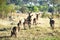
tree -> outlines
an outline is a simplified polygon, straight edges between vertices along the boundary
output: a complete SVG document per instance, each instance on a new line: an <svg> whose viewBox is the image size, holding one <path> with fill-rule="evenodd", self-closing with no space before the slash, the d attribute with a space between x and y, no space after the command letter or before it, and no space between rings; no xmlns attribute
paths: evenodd
<svg viewBox="0 0 60 40"><path fill-rule="evenodd" d="M14 5L7 5L7 0L1 0L0 3L0 18L4 18L7 17L8 13L13 11Z"/></svg>
<svg viewBox="0 0 60 40"><path fill-rule="evenodd" d="M50 3L53 4L54 10L55 13L60 12L60 10L59 12L60 8L57 6L60 5L60 0L50 0Z"/></svg>
<svg viewBox="0 0 60 40"><path fill-rule="evenodd" d="M60 5L58 5L57 8L58 13L60 14Z"/></svg>
<svg viewBox="0 0 60 40"><path fill-rule="evenodd" d="M6 6L5 11L6 15L8 15L8 14L11 15L12 15L12 12L15 12L15 5L14 4L10 4ZM10 13L11 14L9 14L9 13Z"/></svg>
<svg viewBox="0 0 60 40"><path fill-rule="evenodd" d="M4 15L6 6L6 0L0 0L0 17L1 19Z"/></svg>
<svg viewBox="0 0 60 40"><path fill-rule="evenodd" d="M60 4L60 0L50 0L50 3L55 4Z"/></svg>
<svg viewBox="0 0 60 40"><path fill-rule="evenodd" d="M8 0L8 4L12 4L11 3L17 5L23 6L24 5L23 0L10 0L10 2Z"/></svg>
<svg viewBox="0 0 60 40"><path fill-rule="evenodd" d="M51 6L48 10L48 12L52 13L52 17L53 16L54 8L52 7Z"/></svg>
<svg viewBox="0 0 60 40"><path fill-rule="evenodd" d="M39 10L42 11L47 11L48 10L48 6L47 5L45 6L38 6Z"/></svg>

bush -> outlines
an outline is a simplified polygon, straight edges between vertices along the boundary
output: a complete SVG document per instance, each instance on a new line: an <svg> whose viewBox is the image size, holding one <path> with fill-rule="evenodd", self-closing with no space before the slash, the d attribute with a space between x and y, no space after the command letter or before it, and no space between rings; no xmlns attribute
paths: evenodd
<svg viewBox="0 0 60 40"><path fill-rule="evenodd" d="M30 10L26 7L21 7L20 11L23 13L25 13L29 11Z"/></svg>
<svg viewBox="0 0 60 40"><path fill-rule="evenodd" d="M44 12L41 17L43 18L48 17L51 15Z"/></svg>
<svg viewBox="0 0 60 40"><path fill-rule="evenodd" d="M40 6L38 7L40 11L47 11L48 10L48 6Z"/></svg>
<svg viewBox="0 0 60 40"><path fill-rule="evenodd" d="M37 6L34 6L33 9L34 12L38 12L39 10Z"/></svg>
<svg viewBox="0 0 60 40"><path fill-rule="evenodd" d="M48 10L48 12L51 12L51 14L54 10L54 8L50 7Z"/></svg>

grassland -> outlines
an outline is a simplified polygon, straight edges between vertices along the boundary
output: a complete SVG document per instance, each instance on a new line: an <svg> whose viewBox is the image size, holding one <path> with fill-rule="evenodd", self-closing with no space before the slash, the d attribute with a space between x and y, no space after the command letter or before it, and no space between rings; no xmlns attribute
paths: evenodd
<svg viewBox="0 0 60 40"><path fill-rule="evenodd" d="M60 19L56 18L54 19L55 21L55 29L53 31L49 25L49 19L47 18L41 18L36 22L40 23L37 25L32 25L30 30L27 26L25 31L23 28L23 27L20 26L21 28L18 34L18 37L16 39L13 35L13 37L10 37L10 33L12 28L14 25L9 25L10 22L5 20L6 21L2 20L0 20L4 22L1 23L0 21L0 40L60 40ZM2 25L3 23L7 24L8 25ZM7 23L7 22L8 22L9 23Z"/></svg>

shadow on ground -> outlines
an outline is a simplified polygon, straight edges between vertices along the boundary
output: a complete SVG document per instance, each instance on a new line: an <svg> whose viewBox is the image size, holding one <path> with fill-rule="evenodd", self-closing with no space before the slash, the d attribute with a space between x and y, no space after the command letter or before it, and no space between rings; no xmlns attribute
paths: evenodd
<svg viewBox="0 0 60 40"><path fill-rule="evenodd" d="M0 38L10 38L12 36L0 36Z"/></svg>
<svg viewBox="0 0 60 40"><path fill-rule="evenodd" d="M0 31L4 31L11 30L11 28L2 28L4 29L0 29Z"/></svg>

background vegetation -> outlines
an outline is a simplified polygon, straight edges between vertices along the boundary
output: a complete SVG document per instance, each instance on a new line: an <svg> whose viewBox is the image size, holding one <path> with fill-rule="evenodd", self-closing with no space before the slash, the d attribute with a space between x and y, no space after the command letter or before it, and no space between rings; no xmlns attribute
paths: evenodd
<svg viewBox="0 0 60 40"><path fill-rule="evenodd" d="M1 0L0 3L0 18L2 18L7 17L8 13L10 13L14 12L18 10L22 12L23 13L25 13L26 11L26 13L30 11L35 12L41 12L39 11L45 12L49 12L53 15L55 11L56 15L57 13L60 14L60 0Z"/></svg>

